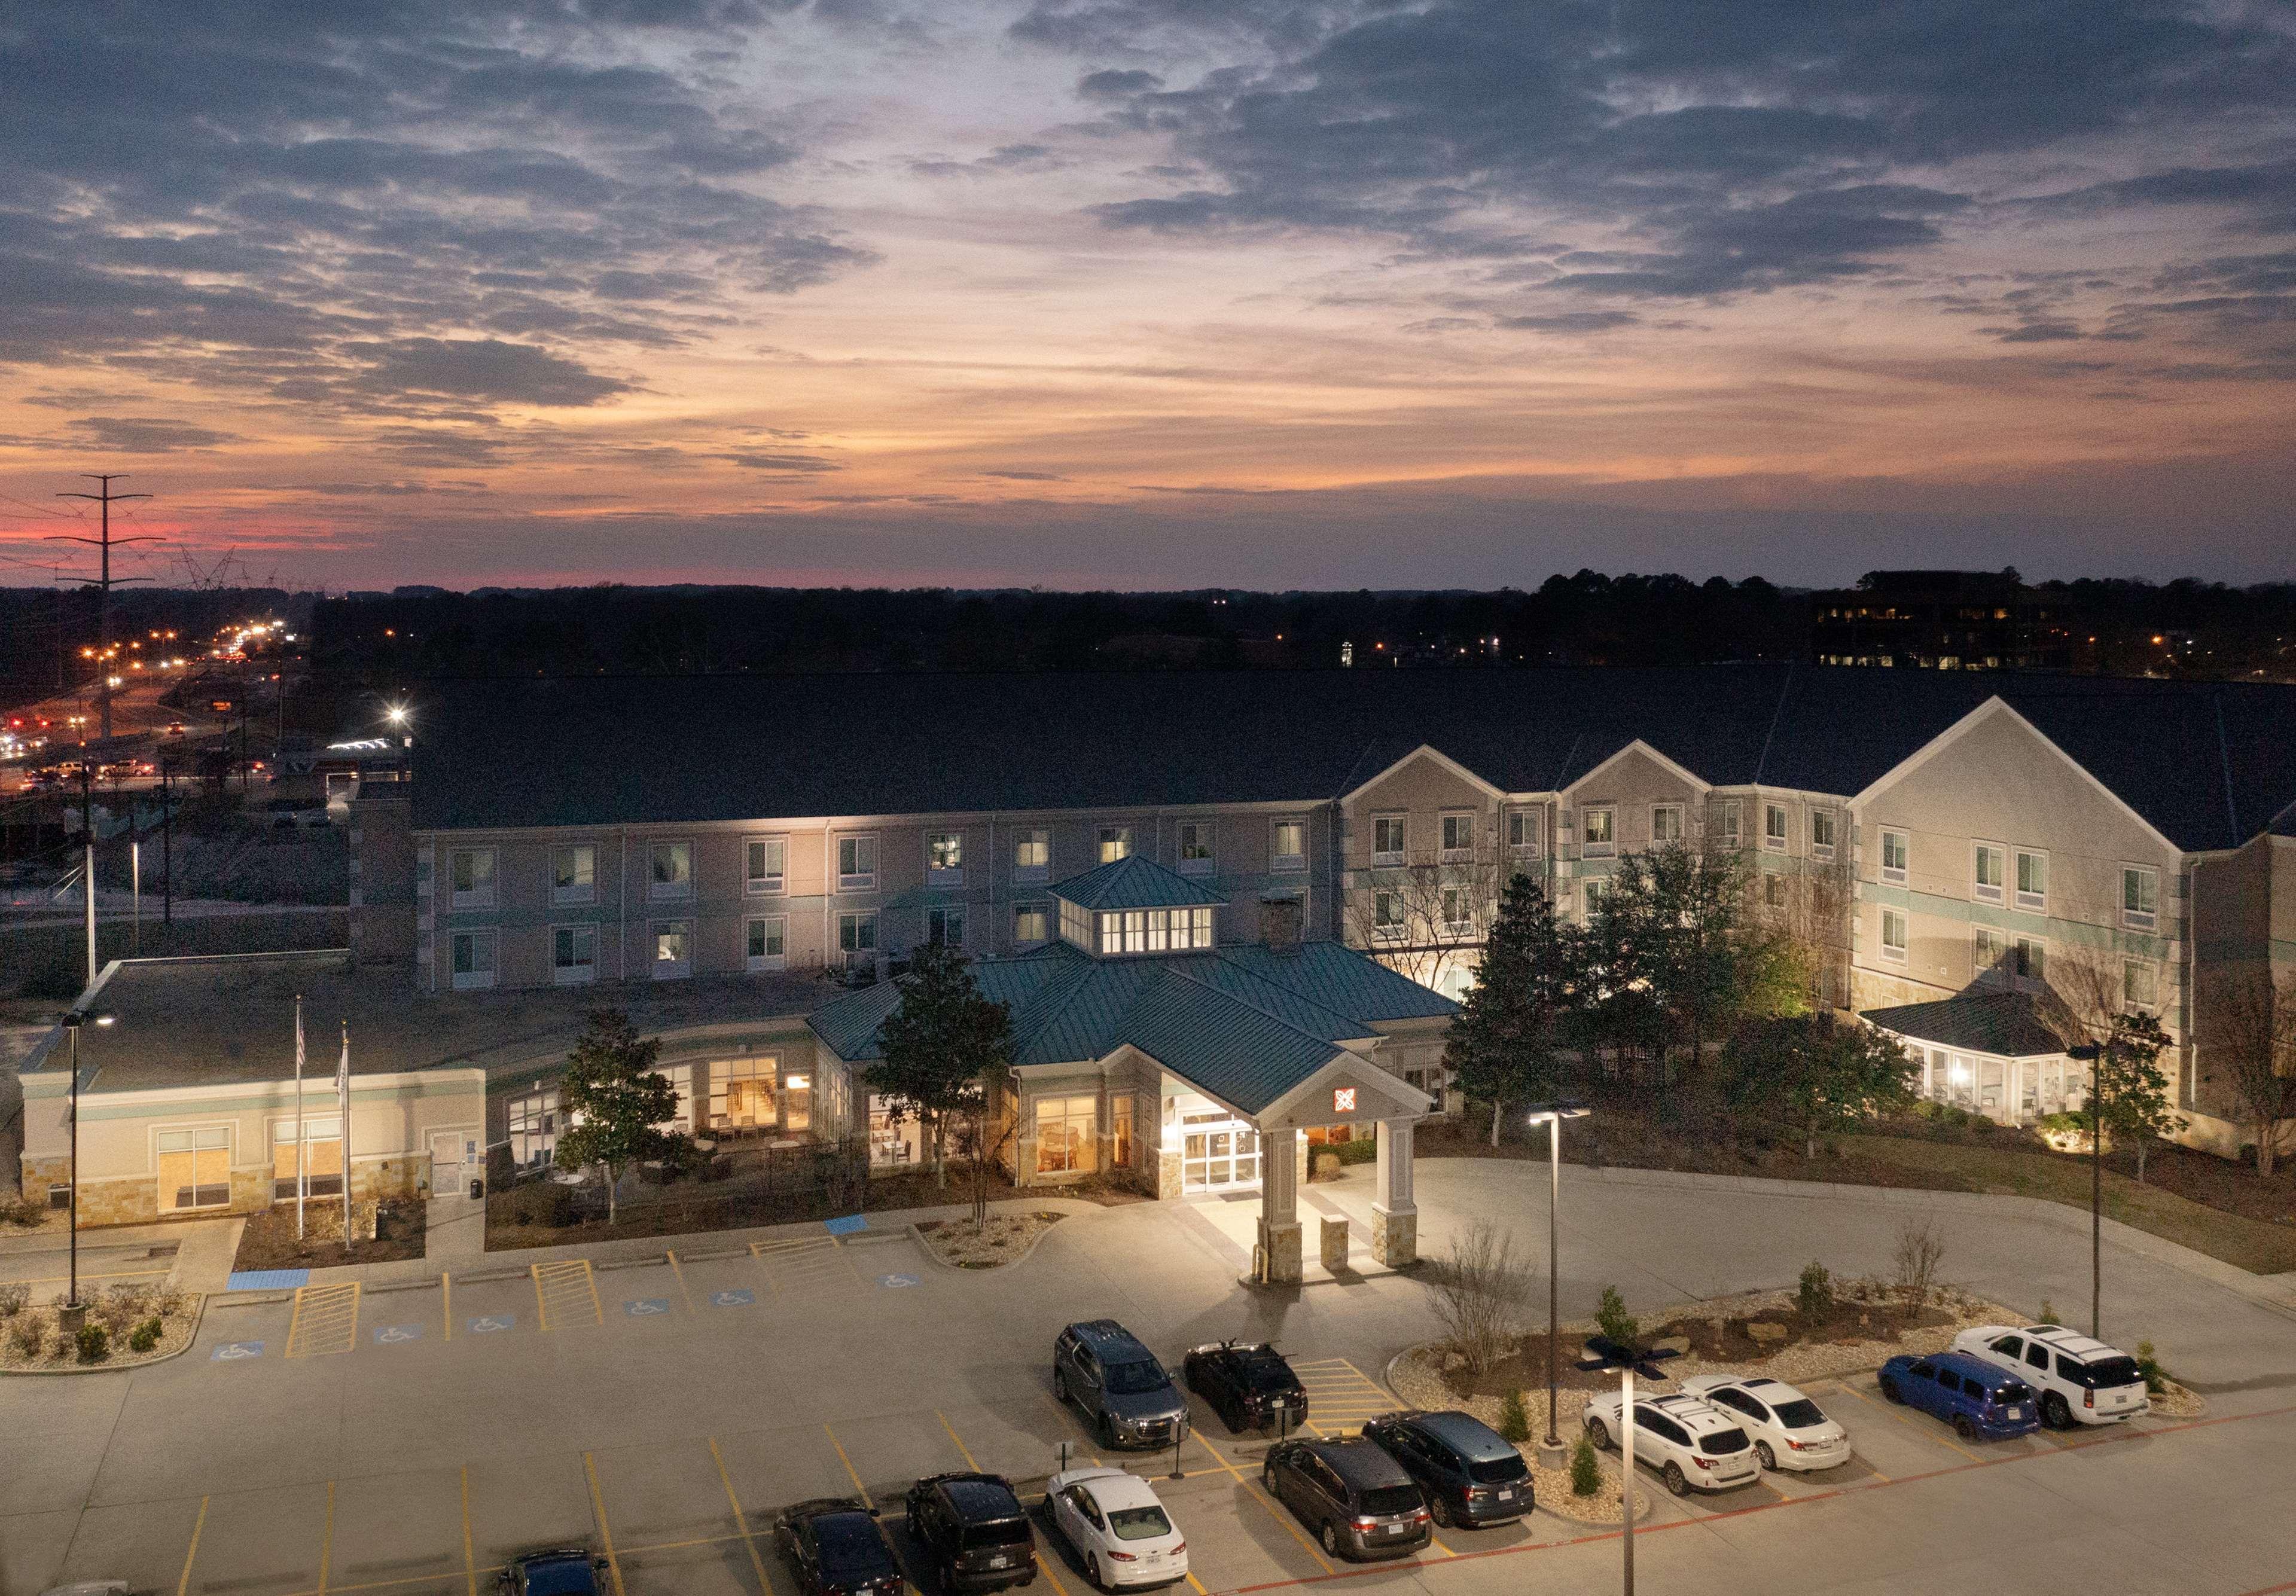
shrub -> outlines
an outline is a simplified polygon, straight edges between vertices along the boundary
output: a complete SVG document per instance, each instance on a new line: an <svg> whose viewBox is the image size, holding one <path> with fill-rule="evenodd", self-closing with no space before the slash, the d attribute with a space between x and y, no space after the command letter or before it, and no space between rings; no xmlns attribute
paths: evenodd
<svg viewBox="0 0 2296 1596"><path fill-rule="evenodd" d="M109 1357L111 1339L109 1330L101 1322L89 1322L83 1325L75 1337L79 1361L85 1363L100 1363Z"/></svg>
<svg viewBox="0 0 2296 1596"><path fill-rule="evenodd" d="M128 1345L131 1351L139 1354L148 1353L153 1350L161 1338L162 1327L160 1320L154 1317L135 1327L128 1338Z"/></svg>
<svg viewBox="0 0 2296 1596"><path fill-rule="evenodd" d="M1964 1128L1971 1123L1971 1116L1968 1110L1956 1107L1948 1107L1942 1116L1943 1123L1953 1128Z"/></svg>
<svg viewBox="0 0 2296 1596"><path fill-rule="evenodd" d="M1632 1345L1637 1340L1640 1328L1638 1320L1628 1314L1621 1296L1615 1286L1605 1286L1600 1297L1596 1316L1597 1326L1602 1335L1611 1340Z"/></svg>
<svg viewBox="0 0 2296 1596"><path fill-rule="evenodd" d="M11 1338L17 1349L28 1358L37 1358L45 1352L48 1335L47 1321L40 1315L26 1314L13 1320L10 1330Z"/></svg>
<svg viewBox="0 0 2296 1596"><path fill-rule="evenodd" d="M1342 1165L1354 1165L1375 1162L1377 1145L1375 1137L1365 1137L1328 1144L1328 1150L1335 1152Z"/></svg>
<svg viewBox="0 0 2296 1596"><path fill-rule="evenodd" d="M577 1223L577 1199L571 1187L546 1179L515 1187L508 1203L512 1222L524 1224L562 1227Z"/></svg>
<svg viewBox="0 0 2296 1596"><path fill-rule="evenodd" d="M0 1283L0 1318L12 1318L28 1305L29 1296L29 1285L20 1281Z"/></svg>
<svg viewBox="0 0 2296 1596"><path fill-rule="evenodd" d="M1463 1355L1471 1372L1485 1373L1503 1354L1514 1335L1529 1295L1529 1271L1513 1256L1511 1240L1488 1221L1477 1221L1454 1240L1447 1256L1422 1272L1420 1278L1450 1347Z"/></svg>
<svg viewBox="0 0 2296 1596"><path fill-rule="evenodd" d="M2157 1396L2165 1394L2169 1378L2159 1361L2154 1345L2148 1339L2139 1342L2135 1360L2145 1383L2148 1394Z"/></svg>
<svg viewBox="0 0 2296 1596"><path fill-rule="evenodd" d="M1344 1161L1337 1153L1326 1149L1317 1150L1313 1160L1313 1173L1316 1179L1335 1179L1340 1174Z"/></svg>
<svg viewBox="0 0 2296 1596"><path fill-rule="evenodd" d="M1944 1252L1944 1242L1933 1219L1908 1219L1900 1224L1893 1251L1893 1279L1907 1318L1915 1317L1927 1305Z"/></svg>
<svg viewBox="0 0 2296 1596"><path fill-rule="evenodd" d="M28 1199L0 1199L0 1222L28 1228L38 1225L48 1210L40 1203Z"/></svg>
<svg viewBox="0 0 2296 1596"><path fill-rule="evenodd" d="M1570 1488L1573 1495L1580 1498L1595 1496L1603 1487L1602 1474L1595 1448L1589 1436L1582 1430L1573 1448L1570 1467Z"/></svg>
<svg viewBox="0 0 2296 1596"><path fill-rule="evenodd" d="M1509 1389L1502 1399L1497 1428L1502 1437L1515 1445L1530 1439L1529 1420L1523 1393L1519 1389Z"/></svg>
<svg viewBox="0 0 2296 1596"><path fill-rule="evenodd" d="M2052 1301L2045 1298L2040 1305L2038 1319L2039 1323L2054 1325L2060 1322L2058 1315Z"/></svg>
<svg viewBox="0 0 2296 1596"><path fill-rule="evenodd" d="M1799 1311L1805 1321L1816 1322L1824 1318L1833 1306L1833 1294L1830 1273L1820 1262L1813 1261L1800 1272L1797 1298Z"/></svg>

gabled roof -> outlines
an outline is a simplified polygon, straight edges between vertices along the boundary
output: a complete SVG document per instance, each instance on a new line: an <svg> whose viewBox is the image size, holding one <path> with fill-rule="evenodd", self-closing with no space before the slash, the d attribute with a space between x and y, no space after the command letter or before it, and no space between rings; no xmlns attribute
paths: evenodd
<svg viewBox="0 0 2296 1596"><path fill-rule="evenodd" d="M1196 905L1226 905L1228 898L1144 856L1130 855L1054 885L1050 889L1054 896L1092 910L1122 910Z"/></svg>
<svg viewBox="0 0 2296 1596"><path fill-rule="evenodd" d="M2054 994L1972 986L1944 1000L1861 1011L1861 1019L1910 1040L2006 1059L2055 1056L2084 1035L2078 1020Z"/></svg>

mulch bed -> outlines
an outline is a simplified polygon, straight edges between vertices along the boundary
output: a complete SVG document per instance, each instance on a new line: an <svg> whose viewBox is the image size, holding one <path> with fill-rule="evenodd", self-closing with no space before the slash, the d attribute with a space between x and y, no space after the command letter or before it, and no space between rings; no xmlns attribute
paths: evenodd
<svg viewBox="0 0 2296 1596"><path fill-rule="evenodd" d="M978 1231L970 1218L920 1222L915 1227L930 1248L941 1261L965 1269L990 1269L1026 1257L1042 1234L1066 1215L1057 1210L991 1213Z"/></svg>
<svg viewBox="0 0 2296 1596"><path fill-rule="evenodd" d="M82 1357L75 1342L59 1330L59 1303L0 1304L8 1310L0 1314L0 1372L37 1372L127 1368L176 1355L187 1348L198 1328L201 1299L198 1295L135 1284L86 1292L87 1324L103 1326L107 1333L103 1355L92 1359ZM130 1338L136 1326L157 1318L160 1330L155 1345L141 1353L131 1348Z"/></svg>
<svg viewBox="0 0 2296 1596"><path fill-rule="evenodd" d="M341 1202L338 1197L308 1201L303 1237L298 1238L293 1204L274 1207L249 1216L234 1263L234 1271L313 1268L422 1258L425 1255L426 1208L420 1201L382 1204L372 1240L363 1233L373 1205L354 1203L355 1230L360 1232L348 1251L344 1248Z"/></svg>

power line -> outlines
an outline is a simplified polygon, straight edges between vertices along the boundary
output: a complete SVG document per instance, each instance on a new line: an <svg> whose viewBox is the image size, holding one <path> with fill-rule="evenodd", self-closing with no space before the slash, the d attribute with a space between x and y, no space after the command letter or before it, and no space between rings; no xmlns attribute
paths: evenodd
<svg viewBox="0 0 2296 1596"><path fill-rule="evenodd" d="M113 539L110 528L110 512L113 503L151 498L150 494L112 494L111 483L124 479L125 473L82 473L83 477L99 481L99 493L70 492L57 494L58 498L86 500L100 504L102 513L100 538L49 534L45 541L71 541L99 548L101 556L100 577L102 649L97 674L101 737L108 741L112 735L111 690L112 617L111 593L113 585L152 579L145 577L114 577L111 573L111 551L115 545L162 541L159 536Z"/></svg>

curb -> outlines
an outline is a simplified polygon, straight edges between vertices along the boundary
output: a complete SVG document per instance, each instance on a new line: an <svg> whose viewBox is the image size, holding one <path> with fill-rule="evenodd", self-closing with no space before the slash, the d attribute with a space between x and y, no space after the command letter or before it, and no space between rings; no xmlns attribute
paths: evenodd
<svg viewBox="0 0 2296 1596"><path fill-rule="evenodd" d="M106 1362L99 1364L70 1365L56 1368L0 1368L0 1376L62 1376L129 1373L183 1356L196 1345L207 1309L213 1298L210 1294L201 1294L198 1309L184 1345L174 1351L127 1363Z"/></svg>
<svg viewBox="0 0 2296 1596"><path fill-rule="evenodd" d="M985 1274L1016 1266L1029 1261L1060 1224L1081 1215L1064 1210L1054 1210L1031 1206L1029 1212L1060 1212L1060 1219L1037 1233L1022 1254L983 1267L973 1267L951 1262L939 1256L922 1230L922 1222L913 1222L906 1227L906 1233L935 1265L955 1274L970 1276ZM937 1223L959 1223L964 1215L955 1220L943 1220ZM888 1239L901 1232L888 1232Z"/></svg>

